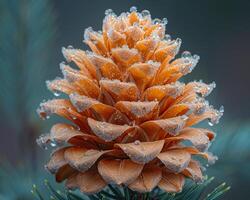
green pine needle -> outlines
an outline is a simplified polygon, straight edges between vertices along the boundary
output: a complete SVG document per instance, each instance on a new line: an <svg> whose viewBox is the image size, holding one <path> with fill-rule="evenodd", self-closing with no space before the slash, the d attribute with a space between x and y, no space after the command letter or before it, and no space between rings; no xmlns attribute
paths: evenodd
<svg viewBox="0 0 250 200"><path fill-rule="evenodd" d="M75 192L66 190L63 192L58 191L50 185L50 183L45 179L45 184L47 188L51 195L51 199L56 200L108 200L112 199L127 200L139 200L137 199L144 200L184 200L182 199L189 200L213 200L218 199L226 192L231 188L225 183L221 184L215 188L208 194L206 192L207 188L211 183L215 179L212 177L210 178L206 178L204 182L200 184L188 183L184 188L182 192L178 193L166 193L158 188L155 189L151 192L142 194L137 192L133 191L126 187L118 187L113 185L109 185L106 189L94 195L85 196L87 195L79 196ZM33 185L32 193L36 195L38 200L45 200L44 198L35 185Z"/></svg>

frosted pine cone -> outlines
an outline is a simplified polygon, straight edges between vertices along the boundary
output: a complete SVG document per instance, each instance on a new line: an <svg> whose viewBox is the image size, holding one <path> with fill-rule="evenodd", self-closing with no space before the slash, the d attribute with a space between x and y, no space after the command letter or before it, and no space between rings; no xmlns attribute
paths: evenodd
<svg viewBox="0 0 250 200"><path fill-rule="evenodd" d="M180 58L174 59L179 50L181 43L180 39L172 40L165 33L166 20L151 19L149 11L137 12L133 7L130 13L122 13L119 17L107 9L102 32L96 32L89 28L85 30L84 41L92 51L84 51L70 47L61 49L68 62L74 62L79 69L74 69L64 63L60 65L64 78L47 82L48 88L56 94L62 92L69 95L69 99L55 99L43 102L38 110L41 117L45 118L52 114L56 114L63 117L72 122L72 125L61 123L54 125L49 134L41 137L38 141L43 144L51 143L52 146L60 146L52 154L50 160L46 166L49 171L54 174L58 182L66 180L66 186L71 189L78 188L85 193L95 193L101 190L108 184L114 184L126 186L135 191L142 192L148 192L157 187L168 192L181 192L186 176L196 181L202 181L201 163L193 158L200 156L213 163L215 157L206 151L211 141L214 137L214 133L210 130L191 127L204 119L208 119L211 124L217 123L223 112L216 110L203 99L215 88L214 83L208 85L202 82L192 82L185 84L177 81L184 75L191 72L199 60L199 56L184 52Z"/></svg>

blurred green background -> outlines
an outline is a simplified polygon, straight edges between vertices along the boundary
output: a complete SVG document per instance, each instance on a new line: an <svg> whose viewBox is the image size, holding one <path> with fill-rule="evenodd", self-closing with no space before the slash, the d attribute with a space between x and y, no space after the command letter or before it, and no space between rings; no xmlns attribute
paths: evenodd
<svg viewBox="0 0 250 200"><path fill-rule="evenodd" d="M78 48L87 48L82 42L84 29L91 26L96 30L101 29L105 9L111 8L117 13L128 11L131 6L136 6L139 11L146 9L150 10L152 17L157 18L168 17L167 31L173 38L180 37L183 42L181 51L188 50L199 55L201 59L196 69L185 80L202 79L206 82L216 81L217 87L208 99L216 108L223 104L225 108L225 114L219 125L212 128L217 134L217 138L211 148L213 152L219 156L219 161L207 170L208 174L216 177L217 182L226 182L233 187L222 199L250 199L250 116L250 56L250 2L246 0L205 0L201 1L195 0L146 0L142 1L118 0L21 0L0 0L0 131L1 135L0 144L0 200L14 200L33 199L30 190L33 183L41 185L44 178L51 178L45 171L43 166L49 154L36 146L35 139L42 133L46 133L54 120L44 121L40 120L36 114L36 109L42 100L52 98L52 94L46 89L45 80L60 76L59 63L64 60L61 51L61 47L71 45Z"/></svg>

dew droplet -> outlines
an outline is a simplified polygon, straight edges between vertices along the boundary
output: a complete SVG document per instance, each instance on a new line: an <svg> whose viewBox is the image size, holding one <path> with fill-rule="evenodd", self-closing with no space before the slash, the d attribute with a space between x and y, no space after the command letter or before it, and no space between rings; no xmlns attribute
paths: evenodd
<svg viewBox="0 0 250 200"><path fill-rule="evenodd" d="M207 168L203 166L201 166L201 169L203 172L207 170Z"/></svg>
<svg viewBox="0 0 250 200"><path fill-rule="evenodd" d="M171 36L168 34L167 33L164 37L164 40L169 41L171 41Z"/></svg>
<svg viewBox="0 0 250 200"><path fill-rule="evenodd" d="M57 146L57 142L53 140L51 141L50 142L50 146L52 147L56 147Z"/></svg>
<svg viewBox="0 0 250 200"><path fill-rule="evenodd" d="M143 10L141 13L142 17L149 17L151 15L149 11L147 10Z"/></svg>
<svg viewBox="0 0 250 200"><path fill-rule="evenodd" d="M38 139L36 139L36 143L42 148L46 150L48 149L48 145L47 147L48 143L47 145L48 137L48 135L42 134L44 135L40 135Z"/></svg>
<svg viewBox="0 0 250 200"><path fill-rule="evenodd" d="M91 27L89 27L85 29L84 34L84 40L86 41L90 40L90 35L93 31L93 28Z"/></svg>
<svg viewBox="0 0 250 200"><path fill-rule="evenodd" d="M224 106L221 106L219 109L220 114L221 113L224 113Z"/></svg>
<svg viewBox="0 0 250 200"><path fill-rule="evenodd" d="M56 92L52 93L55 94L53 95L57 97L60 96L60 93Z"/></svg>
<svg viewBox="0 0 250 200"><path fill-rule="evenodd" d="M210 85L210 87L215 88L216 87L216 83L213 81Z"/></svg>
<svg viewBox="0 0 250 200"><path fill-rule="evenodd" d="M214 86L210 85L208 85L206 89L207 89L206 93L202 96L207 96L211 93L214 88Z"/></svg>
<svg viewBox="0 0 250 200"><path fill-rule="evenodd" d="M179 51L182 43L182 40L179 38L177 38L174 42L176 45L175 54L178 54Z"/></svg>
<svg viewBox="0 0 250 200"><path fill-rule="evenodd" d="M197 61L198 62L200 58L200 56L195 54L194 56L193 54L193 59Z"/></svg>
<svg viewBox="0 0 250 200"><path fill-rule="evenodd" d="M163 18L162 21L162 22L165 26L168 22L168 19L167 18Z"/></svg>
<svg viewBox="0 0 250 200"><path fill-rule="evenodd" d="M182 39L181 38L177 38L176 41L177 44L181 44L182 43Z"/></svg>
<svg viewBox="0 0 250 200"><path fill-rule="evenodd" d="M205 180L204 177L203 175L203 177L199 177L199 179L197 176L197 184L201 185L202 184L203 184Z"/></svg>
<svg viewBox="0 0 250 200"><path fill-rule="evenodd" d="M208 96L213 90L216 86L216 84L217 83L213 82L207 86L207 91L205 95L203 96Z"/></svg>
<svg viewBox="0 0 250 200"><path fill-rule="evenodd" d="M130 9L130 12L137 12L137 8L134 6L133 5Z"/></svg>
<svg viewBox="0 0 250 200"><path fill-rule="evenodd" d="M112 15L114 13L112 9L109 9L105 10L105 15Z"/></svg>
<svg viewBox="0 0 250 200"><path fill-rule="evenodd" d="M71 45L69 45L68 44L67 49L73 49L75 48Z"/></svg>
<svg viewBox="0 0 250 200"><path fill-rule="evenodd" d="M133 26L137 26L138 28L139 24L138 22L134 22L133 25Z"/></svg>
<svg viewBox="0 0 250 200"><path fill-rule="evenodd" d="M160 24L161 22L162 21L158 18L154 18L156 19L153 19L152 23L153 21L153 24Z"/></svg>
<svg viewBox="0 0 250 200"><path fill-rule="evenodd" d="M211 154L212 155L209 155L208 163L209 165L213 165L218 159L218 157Z"/></svg>
<svg viewBox="0 0 250 200"><path fill-rule="evenodd" d="M192 56L190 52L188 51L184 51L181 56L183 57L181 58L191 58Z"/></svg>
<svg viewBox="0 0 250 200"><path fill-rule="evenodd" d="M151 37L152 35L152 39L157 40L161 39L160 38L157 32L153 31L155 32L152 32Z"/></svg>
<svg viewBox="0 0 250 200"><path fill-rule="evenodd" d="M213 122L209 120L208 123L209 126L214 126L214 123Z"/></svg>
<svg viewBox="0 0 250 200"><path fill-rule="evenodd" d="M67 48L63 47L62 48L62 53L64 57L67 61L68 62L70 62L74 56L75 50L73 47L74 46L69 45Z"/></svg>
<svg viewBox="0 0 250 200"><path fill-rule="evenodd" d="M140 145L141 142L139 140L135 140L134 143L136 145Z"/></svg>
<svg viewBox="0 0 250 200"><path fill-rule="evenodd" d="M220 110L216 110L211 106L209 107L212 109L213 115L209 120L208 123L211 127L212 126L215 124L218 124L220 119L223 115L224 111L224 107L222 106L218 109Z"/></svg>
<svg viewBox="0 0 250 200"><path fill-rule="evenodd" d="M182 115L181 118L182 120L186 121L188 118L188 116L186 115Z"/></svg>

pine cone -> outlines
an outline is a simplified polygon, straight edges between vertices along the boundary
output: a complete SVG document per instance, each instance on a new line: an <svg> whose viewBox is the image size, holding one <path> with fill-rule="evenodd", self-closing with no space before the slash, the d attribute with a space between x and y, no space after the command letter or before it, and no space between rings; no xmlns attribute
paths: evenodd
<svg viewBox="0 0 250 200"><path fill-rule="evenodd" d="M84 51L70 47L61 49L68 63L73 62L79 69L74 69L64 63L60 65L64 78L58 78L47 82L48 88L58 96L58 91L67 94L70 98L62 99L54 99L41 103L38 112L43 119L52 114L56 114L69 120L72 124L59 123L54 125L48 135L41 136L37 141L43 145L50 144L58 147L52 154L50 160L46 166L49 171L54 174L58 182L66 181L66 186L71 189L79 188L83 192L88 194L100 191L108 184L115 184L128 187L132 190L140 192L148 192L157 187L168 192L181 192L186 177L198 182L203 180L201 163L193 158L200 156L206 159L211 163L217 158L207 151L214 134L211 130L191 127L204 119L208 119L211 125L217 123L223 112L212 107L204 99L216 85L196 81L185 84L177 81L184 75L191 72L199 60L199 56L184 52L180 58L174 59L179 50L181 43L181 39L171 40L170 35L165 35L166 18L162 20L156 19L152 20L149 12L145 10L140 13L133 7L130 11L117 16L110 10L106 10L102 32L96 32L89 28L85 29L84 42L90 47L91 51Z"/></svg>

